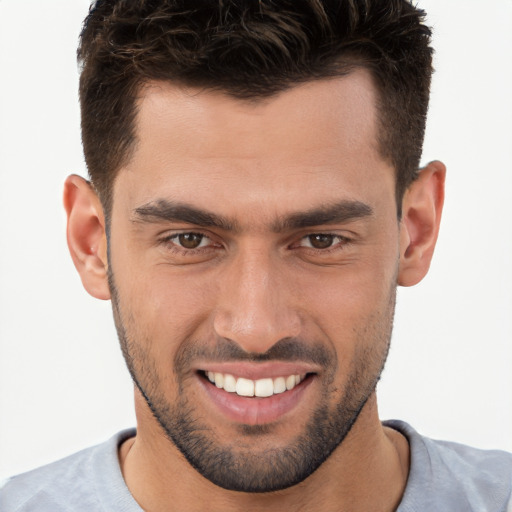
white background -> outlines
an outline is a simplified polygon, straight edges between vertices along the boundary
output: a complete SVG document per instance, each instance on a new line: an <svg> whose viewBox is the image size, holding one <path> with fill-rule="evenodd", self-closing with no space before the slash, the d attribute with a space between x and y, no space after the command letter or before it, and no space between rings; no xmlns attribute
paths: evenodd
<svg viewBox="0 0 512 512"><path fill-rule="evenodd" d="M66 174L85 173L80 144L75 51L81 22L88 8L88 0L0 0L0 478L28 469L108 438L117 430L134 424L131 384L120 353L108 303L97 301L86 294L67 254L61 192ZM512 450L512 0L421 0L418 4L426 9L435 31L436 66L423 163L438 157L448 165L447 196L443 227L431 271L422 285L399 291L396 325L390 358L379 389L382 417L408 420L423 434L481 446Z"/></svg>

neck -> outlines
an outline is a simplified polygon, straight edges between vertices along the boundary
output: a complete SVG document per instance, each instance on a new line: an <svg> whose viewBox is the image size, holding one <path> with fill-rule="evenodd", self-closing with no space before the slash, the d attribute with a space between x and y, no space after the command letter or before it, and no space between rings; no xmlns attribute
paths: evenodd
<svg viewBox="0 0 512 512"><path fill-rule="evenodd" d="M141 428L141 425L151 425L156 423L150 412L138 410L139 427L137 436L124 443L120 450L120 459L123 476L133 496L143 509L149 512L182 510L219 512L265 510L270 512L286 510L307 510L363 512L369 510L380 512L390 512L396 510L405 489L409 466L409 447L404 437L396 431L383 427L378 418L376 399L374 394L368 401L346 438L320 468L301 483L282 491L257 494L228 491L211 483L194 470L176 448L163 434L157 424L155 428Z"/></svg>

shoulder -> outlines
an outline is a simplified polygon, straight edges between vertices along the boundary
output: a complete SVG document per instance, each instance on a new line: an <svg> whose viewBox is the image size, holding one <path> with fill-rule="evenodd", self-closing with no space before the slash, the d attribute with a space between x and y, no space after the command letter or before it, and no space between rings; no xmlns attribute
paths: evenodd
<svg viewBox="0 0 512 512"><path fill-rule="evenodd" d="M63 459L39 468L8 479L0 489L0 511L5 512L60 512L72 510L81 511L90 511L103 510L105 491L104 487L108 487L108 494L121 494L125 496L128 491L124 485L118 461L117 450L120 443L135 434L135 430L128 430L118 434L106 442L97 446L86 449Z"/></svg>
<svg viewBox="0 0 512 512"><path fill-rule="evenodd" d="M497 450L483 450L452 442L433 440L420 435L405 422L391 421L384 424L401 432L409 441L411 457L410 471L407 485L399 512L445 510L470 512L474 511L499 512L512 512L512 454Z"/></svg>

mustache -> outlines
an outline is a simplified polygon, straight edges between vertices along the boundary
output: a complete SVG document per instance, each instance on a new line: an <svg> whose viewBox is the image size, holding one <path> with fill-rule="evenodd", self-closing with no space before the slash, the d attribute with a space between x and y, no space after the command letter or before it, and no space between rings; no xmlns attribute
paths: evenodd
<svg viewBox="0 0 512 512"><path fill-rule="evenodd" d="M278 341L264 353L247 352L238 344L234 341L229 339L219 339L213 345L192 341L185 344L175 357L175 368L178 370L190 367L193 361L200 360L206 360L210 362L253 362L258 363L272 361L308 362L326 368L336 360L335 354L326 347L317 343L313 343L297 338L285 338Z"/></svg>

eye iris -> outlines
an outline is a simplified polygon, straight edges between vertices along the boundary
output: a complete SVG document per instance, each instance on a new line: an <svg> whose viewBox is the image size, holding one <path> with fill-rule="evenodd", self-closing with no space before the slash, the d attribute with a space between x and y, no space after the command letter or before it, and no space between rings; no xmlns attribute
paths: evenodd
<svg viewBox="0 0 512 512"><path fill-rule="evenodd" d="M309 237L312 247L319 249L323 249L331 247L333 243L333 235L318 234L316 235L312 235Z"/></svg>
<svg viewBox="0 0 512 512"><path fill-rule="evenodd" d="M198 247L201 243L204 236L199 234L193 233L185 233L179 235L178 239L181 246L188 249L194 249Z"/></svg>

